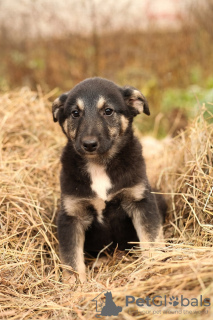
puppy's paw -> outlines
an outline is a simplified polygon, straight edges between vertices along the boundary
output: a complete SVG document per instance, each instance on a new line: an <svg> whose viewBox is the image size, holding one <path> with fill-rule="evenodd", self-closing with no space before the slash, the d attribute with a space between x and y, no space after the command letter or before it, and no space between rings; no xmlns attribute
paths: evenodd
<svg viewBox="0 0 213 320"><path fill-rule="evenodd" d="M86 282L86 274L84 273L71 273L66 270L64 270L63 273L63 280L62 278L63 283L69 285L73 286L74 285L78 282L80 281L82 283Z"/></svg>
<svg viewBox="0 0 213 320"><path fill-rule="evenodd" d="M68 270L63 270L62 281L65 284L69 285L73 285L77 282L76 281L77 278L75 274L67 271Z"/></svg>
<svg viewBox="0 0 213 320"><path fill-rule="evenodd" d="M153 247L151 248L150 248L146 250L143 251L142 254L144 260L149 259L156 259L154 260L161 258L163 253L163 249L162 251L161 248L157 248Z"/></svg>
<svg viewBox="0 0 213 320"><path fill-rule="evenodd" d="M79 274L79 279L81 283L85 283L86 281L86 273L79 273L78 276Z"/></svg>

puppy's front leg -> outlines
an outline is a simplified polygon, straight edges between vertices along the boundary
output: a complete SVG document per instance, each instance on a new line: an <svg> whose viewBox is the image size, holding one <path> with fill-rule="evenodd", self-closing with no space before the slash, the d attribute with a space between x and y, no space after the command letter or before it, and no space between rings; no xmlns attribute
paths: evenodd
<svg viewBox="0 0 213 320"><path fill-rule="evenodd" d="M163 247L164 245L162 242L164 241L162 228L163 218L160 212L159 212L157 204L153 195L151 193L148 197L143 199L140 201L134 201L130 204L125 206L128 213L131 218L140 242L141 249L150 249L151 247L155 247L159 245L159 247ZM149 256L149 252L145 252L143 256Z"/></svg>
<svg viewBox="0 0 213 320"><path fill-rule="evenodd" d="M58 228L59 246L61 259L63 263L70 266L79 274L79 278L82 283L86 280L86 276L84 258L84 252L85 228L81 220L78 216L68 216L65 212L60 212L58 219ZM74 283L76 279L75 275L67 270L63 272L63 281L69 283Z"/></svg>
<svg viewBox="0 0 213 320"><path fill-rule="evenodd" d="M147 218L144 217L144 211L139 210L135 209L132 216L132 221L139 239L141 248L144 249L148 249L152 247L157 247L159 244L159 248L165 245L162 243L164 240L162 227L160 219L158 219L158 215L155 219L156 219L153 224L150 223Z"/></svg>

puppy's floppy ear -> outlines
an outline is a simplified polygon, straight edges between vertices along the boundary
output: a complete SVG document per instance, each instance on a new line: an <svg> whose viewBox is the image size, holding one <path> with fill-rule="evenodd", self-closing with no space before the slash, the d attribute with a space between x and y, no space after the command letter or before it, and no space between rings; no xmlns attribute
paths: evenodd
<svg viewBox="0 0 213 320"><path fill-rule="evenodd" d="M120 89L122 89L122 94L127 105L131 107L132 107L133 115L134 116L135 116L140 113L145 113L146 115L150 115L150 113L148 103L146 99L142 93L138 90L133 87L127 86L124 87Z"/></svg>
<svg viewBox="0 0 213 320"><path fill-rule="evenodd" d="M54 122L57 122L59 119L60 112L62 114L64 110L64 105L67 99L68 95L69 92L67 92L63 94L56 99L54 101L52 105L52 110L53 118Z"/></svg>

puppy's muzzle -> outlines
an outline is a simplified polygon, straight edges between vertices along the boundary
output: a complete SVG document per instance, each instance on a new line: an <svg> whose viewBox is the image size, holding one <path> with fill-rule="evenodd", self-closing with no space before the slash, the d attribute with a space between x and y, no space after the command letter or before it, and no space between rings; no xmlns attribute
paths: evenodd
<svg viewBox="0 0 213 320"><path fill-rule="evenodd" d="M83 139L82 142L82 146L84 150L85 151L91 153L91 152L95 152L97 150L98 146L98 142L96 138L94 137L87 137Z"/></svg>

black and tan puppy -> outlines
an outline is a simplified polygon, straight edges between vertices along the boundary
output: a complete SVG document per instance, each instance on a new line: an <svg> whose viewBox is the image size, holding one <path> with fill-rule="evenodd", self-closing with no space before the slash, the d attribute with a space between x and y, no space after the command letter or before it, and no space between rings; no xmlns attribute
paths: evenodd
<svg viewBox="0 0 213 320"><path fill-rule="evenodd" d="M132 124L133 118L140 113L150 114L148 104L141 92L132 87L119 87L112 82L101 78L90 78L80 83L71 90L57 98L53 104L53 115L54 121L58 121L68 140L61 157L62 169L60 178L61 184L61 207L58 219L58 232L61 258L64 264L71 266L79 275L81 282L86 278L85 271L84 252L97 252L113 241L112 247L117 247L122 250L132 248L129 242L140 241L143 248L151 247L151 242L156 243L163 240L162 226L164 206L163 200L159 207L156 202L160 202L151 191L147 176L141 146L137 138L133 135ZM67 275L69 277L73 280L73 276Z"/></svg>

